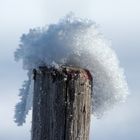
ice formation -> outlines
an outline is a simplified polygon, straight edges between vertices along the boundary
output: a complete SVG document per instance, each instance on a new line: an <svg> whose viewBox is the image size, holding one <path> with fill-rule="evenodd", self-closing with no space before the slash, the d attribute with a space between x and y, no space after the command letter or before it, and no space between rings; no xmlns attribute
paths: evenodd
<svg viewBox="0 0 140 140"><path fill-rule="evenodd" d="M125 78L123 70L120 66L119 62L115 53L110 44L99 31L96 24L90 20L77 18L73 16L67 16L62 19L56 24L52 24L42 28L31 29L28 34L23 34L21 38L21 43L18 49L16 50L15 55L16 60L22 60L24 69L29 71L28 78L29 76L29 81L25 83L23 89L20 91L21 101L16 108L16 121L20 126L25 120L25 115L30 107L26 107L28 103L29 98L32 98L31 93L29 93L31 80L31 74L30 72L32 69L42 65L52 66L57 65L57 66L66 65L70 65L88 69L91 73L93 77L93 88L92 111L96 117L102 116L105 111L113 107L116 103L120 102L125 101L128 93L128 87Z"/></svg>

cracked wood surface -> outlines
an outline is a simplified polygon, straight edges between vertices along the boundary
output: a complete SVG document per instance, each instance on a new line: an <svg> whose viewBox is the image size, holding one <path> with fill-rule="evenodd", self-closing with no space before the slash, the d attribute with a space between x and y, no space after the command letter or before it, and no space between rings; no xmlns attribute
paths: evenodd
<svg viewBox="0 0 140 140"><path fill-rule="evenodd" d="M92 77L88 71L83 69L70 67L64 67L57 69L53 68L41 67L37 70L34 70L34 95L33 100L32 135L32 140L89 140L90 117L91 113L91 101L92 81Z"/></svg>

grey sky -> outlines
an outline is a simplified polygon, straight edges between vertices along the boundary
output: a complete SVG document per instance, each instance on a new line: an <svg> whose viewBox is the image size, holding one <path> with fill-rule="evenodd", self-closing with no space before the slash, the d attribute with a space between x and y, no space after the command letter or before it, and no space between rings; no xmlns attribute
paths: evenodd
<svg viewBox="0 0 140 140"><path fill-rule="evenodd" d="M29 114L27 122L23 127L17 127L15 123L13 122L14 106L18 100L17 93L18 95L18 90L21 86L22 81L26 79L26 71L23 71L20 63L14 62L13 53L17 47L19 43L19 38L23 32L27 33L29 28L40 26L54 22L55 22L61 17L68 13L69 11L73 11L77 16L86 17L94 20L100 25L100 29L108 39L112 40L112 46L116 51L120 60L121 65L125 68L125 72L127 77L131 93L126 103L117 106L105 115L102 119L98 120L94 118L92 119L91 132L91 140L139 140L140 138L140 119L140 113L139 109L140 103L139 101L140 97L139 91L140 89L139 85L140 77L139 70L140 72L140 54L140 42L139 38L140 34L140 10L139 6L140 4L139 0L119 0L115 1L111 0L58 0L60 1L52 0L4 0L0 0L0 62L1 66L0 73L0 87L1 91L0 96L0 140L7 140L11 139L18 140L30 140L30 123L31 119Z"/></svg>

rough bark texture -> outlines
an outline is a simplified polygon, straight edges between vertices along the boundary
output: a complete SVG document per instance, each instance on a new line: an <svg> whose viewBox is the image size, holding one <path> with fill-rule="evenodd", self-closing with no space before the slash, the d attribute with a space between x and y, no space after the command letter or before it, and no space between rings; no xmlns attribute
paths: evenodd
<svg viewBox="0 0 140 140"><path fill-rule="evenodd" d="M32 131L32 140L89 140L90 115L91 111L91 98L92 82L92 78L90 74L87 70L79 69L81 68L64 67L57 69L44 67L40 67L38 70L34 70L34 81L35 79L34 88L33 110Z"/></svg>

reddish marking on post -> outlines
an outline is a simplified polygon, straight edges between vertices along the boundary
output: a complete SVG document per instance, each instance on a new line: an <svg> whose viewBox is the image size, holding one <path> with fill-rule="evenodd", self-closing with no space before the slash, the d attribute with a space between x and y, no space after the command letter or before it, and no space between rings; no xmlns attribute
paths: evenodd
<svg viewBox="0 0 140 140"><path fill-rule="evenodd" d="M88 80L92 81L92 76L89 70L85 69L86 74L84 75L86 76Z"/></svg>

